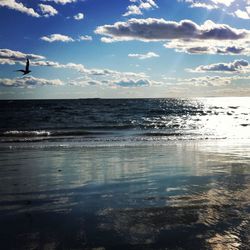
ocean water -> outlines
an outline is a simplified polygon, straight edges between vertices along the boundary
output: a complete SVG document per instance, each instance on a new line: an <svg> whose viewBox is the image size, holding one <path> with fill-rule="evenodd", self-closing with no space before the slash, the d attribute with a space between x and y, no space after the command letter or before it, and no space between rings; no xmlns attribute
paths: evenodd
<svg viewBox="0 0 250 250"><path fill-rule="evenodd" d="M134 249L187 249L242 250L249 249L250 241L250 98L202 98L185 100L175 99L152 99L106 100L102 99L70 100L0 101L0 249L8 250L47 249L87 249L99 250Z"/></svg>
<svg viewBox="0 0 250 250"><path fill-rule="evenodd" d="M201 98L199 99L122 99L118 100L100 99L56 100L0 101L0 143L21 142L37 142L41 141L45 142L81 142L85 145L89 142L107 143L114 142L132 142L153 141L160 142L174 140L223 139L250 139L250 98Z"/></svg>

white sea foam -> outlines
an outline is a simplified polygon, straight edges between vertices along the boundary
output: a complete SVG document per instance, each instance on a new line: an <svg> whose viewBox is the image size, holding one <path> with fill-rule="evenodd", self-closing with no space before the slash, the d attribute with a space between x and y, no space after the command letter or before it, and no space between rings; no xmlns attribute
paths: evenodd
<svg viewBox="0 0 250 250"><path fill-rule="evenodd" d="M3 133L3 135L10 136L50 136L51 134L51 132L43 130L39 131L22 131L14 130L12 131L7 131Z"/></svg>

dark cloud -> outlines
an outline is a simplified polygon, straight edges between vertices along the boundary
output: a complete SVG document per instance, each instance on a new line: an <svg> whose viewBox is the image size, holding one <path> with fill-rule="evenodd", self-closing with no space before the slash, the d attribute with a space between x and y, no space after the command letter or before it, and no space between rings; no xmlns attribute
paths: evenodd
<svg viewBox="0 0 250 250"><path fill-rule="evenodd" d="M102 41L105 42L126 41L131 40L152 41L156 41L176 39L185 39L212 40L237 40L246 38L249 34L248 30L237 29L233 28L228 25L224 24L216 24L210 20L205 22L203 25L199 25L190 20L183 20L179 22L169 21L162 19L151 18L145 19L138 19L134 18L124 22L117 22L111 25L105 25L97 27L95 31L96 34L103 35Z"/></svg>
<svg viewBox="0 0 250 250"><path fill-rule="evenodd" d="M203 47L193 47L187 48L187 49L186 51L191 54L202 54L206 53L206 54L208 53L210 48L205 46Z"/></svg>
<svg viewBox="0 0 250 250"><path fill-rule="evenodd" d="M115 81L114 80L113 85L123 87L146 87L151 85L150 81L146 79L140 79L136 80L130 79L126 80L126 79L124 80Z"/></svg>
<svg viewBox="0 0 250 250"><path fill-rule="evenodd" d="M172 40L163 45L165 46L164 47L172 49L174 49L178 52L182 52L192 54L211 54L232 55L250 55L250 50L249 45L246 39L238 40L207 40L204 44L204 41L200 40L184 40L180 39L182 40Z"/></svg>
<svg viewBox="0 0 250 250"><path fill-rule="evenodd" d="M78 1L79 0L43 0L43 2L54 2L55 3L64 5L70 3L74 3Z"/></svg>
<svg viewBox="0 0 250 250"><path fill-rule="evenodd" d="M230 46L232 47L227 47L223 49L217 49L217 53L220 54L241 54L246 50L242 47Z"/></svg>
<svg viewBox="0 0 250 250"><path fill-rule="evenodd" d="M112 87L110 88L117 87L129 88L138 87L145 87L162 84L161 82L152 81L147 79L139 78L131 78L111 79L106 79L98 80L91 78L84 78L80 77L71 81L69 84L71 85L78 86L95 86Z"/></svg>
<svg viewBox="0 0 250 250"><path fill-rule="evenodd" d="M194 70L190 70L193 72L231 72L249 72L249 65L248 61L241 59L243 60L236 60L232 62L228 63L219 63L207 65L202 65L198 67Z"/></svg>

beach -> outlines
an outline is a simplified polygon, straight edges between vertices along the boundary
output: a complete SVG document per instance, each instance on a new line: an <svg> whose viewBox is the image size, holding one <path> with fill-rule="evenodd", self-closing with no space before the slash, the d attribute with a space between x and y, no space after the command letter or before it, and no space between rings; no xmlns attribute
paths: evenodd
<svg viewBox="0 0 250 250"><path fill-rule="evenodd" d="M249 245L250 171L250 141L234 141L215 140L205 141L168 142L161 145L153 145L149 143L121 146L117 145L103 146L71 146L61 145L48 147L1 148L1 168L0 199L1 241L2 249L193 249L247 249Z"/></svg>
<svg viewBox="0 0 250 250"><path fill-rule="evenodd" d="M120 100L106 99L1 101L0 142L0 249L57 249L190 249L248 249L250 244L249 220L250 214L250 149L249 98L200 98L196 99L134 99Z"/></svg>
<svg viewBox="0 0 250 250"><path fill-rule="evenodd" d="M97 1L83 0L0 0L0 234L0 250L250 250L250 27L250 0L101 0Z"/></svg>

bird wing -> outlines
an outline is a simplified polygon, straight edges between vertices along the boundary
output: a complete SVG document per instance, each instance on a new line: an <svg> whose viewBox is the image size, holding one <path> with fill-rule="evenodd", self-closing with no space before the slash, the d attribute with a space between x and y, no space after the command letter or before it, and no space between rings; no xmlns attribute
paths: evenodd
<svg viewBox="0 0 250 250"><path fill-rule="evenodd" d="M29 59L27 59L26 64L26 69L24 70L29 71Z"/></svg>

